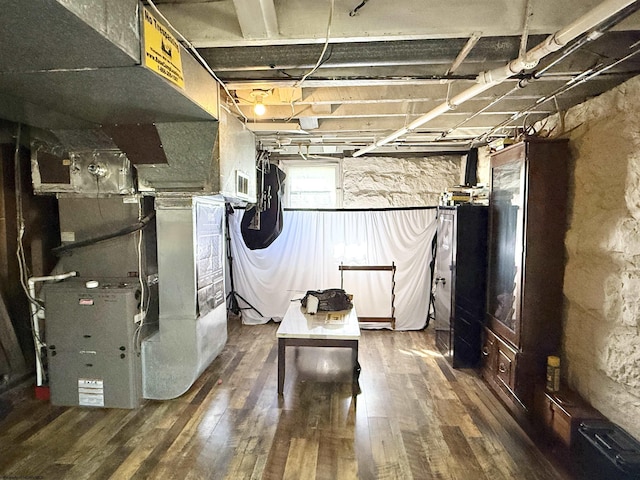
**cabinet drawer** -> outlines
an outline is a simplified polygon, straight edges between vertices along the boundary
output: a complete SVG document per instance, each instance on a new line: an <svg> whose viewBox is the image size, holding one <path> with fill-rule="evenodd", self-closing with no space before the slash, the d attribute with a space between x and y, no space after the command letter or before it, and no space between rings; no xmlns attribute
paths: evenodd
<svg viewBox="0 0 640 480"><path fill-rule="evenodd" d="M481 351L482 355L482 372L484 377L489 380L495 377L497 365L497 337L489 330L485 328L484 331L484 339Z"/></svg>
<svg viewBox="0 0 640 480"><path fill-rule="evenodd" d="M513 369L512 367L515 362L515 358L508 355L509 351L505 352L504 350L499 350L498 357L498 362L497 373L498 379L512 390L514 386L512 381L513 377Z"/></svg>
<svg viewBox="0 0 640 480"><path fill-rule="evenodd" d="M513 392L515 392L516 387L515 383L517 363L517 352L510 347L504 342L497 338L497 370L496 375L501 382Z"/></svg>

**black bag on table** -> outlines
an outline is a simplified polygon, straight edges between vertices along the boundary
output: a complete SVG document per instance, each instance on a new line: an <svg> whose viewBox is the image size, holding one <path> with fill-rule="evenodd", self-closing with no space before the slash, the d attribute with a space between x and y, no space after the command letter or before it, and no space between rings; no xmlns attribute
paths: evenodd
<svg viewBox="0 0 640 480"><path fill-rule="evenodd" d="M318 304L317 311L337 311L350 310L353 306L353 305L349 297L343 289L328 289L327 290L313 291L307 291L301 302L302 306L306 308L307 306L307 300L310 295L316 297L318 300Z"/></svg>

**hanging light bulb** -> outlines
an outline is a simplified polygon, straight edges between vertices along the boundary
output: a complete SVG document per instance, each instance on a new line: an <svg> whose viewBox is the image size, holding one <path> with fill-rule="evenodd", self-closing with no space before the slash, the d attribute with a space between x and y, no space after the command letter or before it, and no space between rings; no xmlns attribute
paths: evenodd
<svg viewBox="0 0 640 480"><path fill-rule="evenodd" d="M264 115L266 111L266 107L265 106L262 102L262 96L258 96L254 105L253 109L254 113L258 116L260 116Z"/></svg>
<svg viewBox="0 0 640 480"><path fill-rule="evenodd" d="M266 112L266 108L264 104L264 99L271 94L271 90L266 90L256 89L251 92L251 96L254 101L253 107L253 111L256 116L263 116Z"/></svg>

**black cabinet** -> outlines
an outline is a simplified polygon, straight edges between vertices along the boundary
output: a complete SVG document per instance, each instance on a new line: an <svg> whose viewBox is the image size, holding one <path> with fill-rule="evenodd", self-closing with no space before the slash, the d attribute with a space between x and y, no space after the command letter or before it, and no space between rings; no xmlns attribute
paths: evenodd
<svg viewBox="0 0 640 480"><path fill-rule="evenodd" d="M466 204L453 207L438 207L437 247L434 274L434 303L435 313L434 324L437 347L452 363L455 368L477 366L481 356L481 342L485 305L486 283L487 217L487 207L479 205Z"/></svg>

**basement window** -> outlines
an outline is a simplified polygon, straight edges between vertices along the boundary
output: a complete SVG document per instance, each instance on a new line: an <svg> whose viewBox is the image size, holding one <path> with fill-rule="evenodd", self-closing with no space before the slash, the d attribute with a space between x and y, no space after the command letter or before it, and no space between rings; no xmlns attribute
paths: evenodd
<svg viewBox="0 0 640 480"><path fill-rule="evenodd" d="M341 207L340 182L340 163L315 163L311 165L307 162L303 163L297 163L283 162L286 175L285 186L285 207L292 208L323 208L332 209Z"/></svg>

